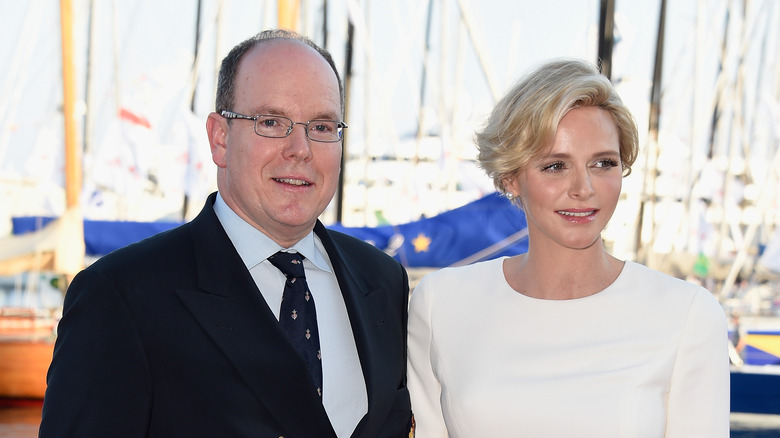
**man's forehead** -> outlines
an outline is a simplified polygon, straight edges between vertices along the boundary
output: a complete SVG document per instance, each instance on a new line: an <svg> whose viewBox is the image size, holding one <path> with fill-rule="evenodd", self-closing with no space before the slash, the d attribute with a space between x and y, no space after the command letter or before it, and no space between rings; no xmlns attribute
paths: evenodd
<svg viewBox="0 0 780 438"><path fill-rule="evenodd" d="M236 104L245 98L252 100L253 105L265 105L256 99L261 95L269 97L277 92L287 95L296 88L296 82L300 92L304 93L305 85L314 84L320 92L314 96L334 101L340 112L340 89L337 77L328 61L313 48L299 41L281 39L263 41L246 53L240 63L236 79Z"/></svg>
<svg viewBox="0 0 780 438"><path fill-rule="evenodd" d="M287 59L303 59L311 63L320 63L332 70L326 59L312 47L300 41L289 39L274 39L270 40L261 41L245 53L240 63L239 69L247 64L263 65L267 62L273 65L277 65Z"/></svg>
<svg viewBox="0 0 780 438"><path fill-rule="evenodd" d="M286 75L298 74L303 75L307 74L330 79L338 86L338 79L330 63L318 52L313 48L299 41L293 40L268 40L260 43L248 51L241 60L237 71L241 77L249 78L254 73L272 73Z"/></svg>

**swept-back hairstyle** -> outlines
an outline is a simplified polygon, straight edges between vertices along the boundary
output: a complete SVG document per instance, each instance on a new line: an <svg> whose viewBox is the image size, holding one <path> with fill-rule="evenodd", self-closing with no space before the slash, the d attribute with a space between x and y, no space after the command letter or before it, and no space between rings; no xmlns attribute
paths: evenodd
<svg viewBox="0 0 780 438"><path fill-rule="evenodd" d="M284 39L298 41L314 49L327 61L336 76L339 88L342 117L344 112L345 96L342 82L336 66L330 53L325 49L319 46L306 36L289 30L279 29L273 29L261 32L235 46L222 61L219 71L216 94L215 109L218 113L223 110L233 110L235 99L236 77L241 59L252 48L265 42Z"/></svg>
<svg viewBox="0 0 780 438"><path fill-rule="evenodd" d="M563 117L574 108L596 106L609 112L616 123L619 139L619 150L624 177L629 174L638 153L638 132L634 118L615 91L611 83L594 65L580 60L560 59L545 63L520 80L496 105L482 130L476 133L476 142L478 150L478 163L492 180L496 188L502 193L506 193L504 181L527 167L528 163L551 147L554 141L557 129Z"/></svg>

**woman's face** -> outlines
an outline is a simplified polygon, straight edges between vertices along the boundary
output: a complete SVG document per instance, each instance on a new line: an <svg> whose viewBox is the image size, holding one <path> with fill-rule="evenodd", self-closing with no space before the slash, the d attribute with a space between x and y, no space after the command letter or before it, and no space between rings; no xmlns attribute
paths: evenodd
<svg viewBox="0 0 780 438"><path fill-rule="evenodd" d="M550 148L530 162L527 167L505 183L507 190L520 199L528 222L530 243L536 247L540 245L556 245L573 249L585 249L600 241L600 235L614 212L618 201L622 184L622 170L617 127L610 113L598 107L581 107L569 111L559 124L554 141Z"/></svg>

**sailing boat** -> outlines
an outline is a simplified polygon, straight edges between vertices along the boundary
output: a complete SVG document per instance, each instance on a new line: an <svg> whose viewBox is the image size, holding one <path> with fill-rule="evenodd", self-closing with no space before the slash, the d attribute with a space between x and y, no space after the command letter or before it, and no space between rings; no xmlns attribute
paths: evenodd
<svg viewBox="0 0 780 438"><path fill-rule="evenodd" d="M29 399L42 399L46 388L46 374L52 355L55 335L54 330L57 320L55 315L48 313L41 313L29 308L14 308L4 307L0 313L0 398Z"/></svg>
<svg viewBox="0 0 780 438"><path fill-rule="evenodd" d="M61 0L60 12L62 51L62 69L64 126L66 211L62 217L39 232L29 236L5 238L3 246L5 256L0 265L5 274L28 271L34 273L46 268L59 272L67 279L84 267L84 247L82 217L79 202L81 183L81 155L76 145L75 110L75 82L73 60L72 6L70 0ZM44 397L46 383L46 373L52 356L57 315L51 312L41 312L33 308L13 308L5 307L0 314L0 397L39 399Z"/></svg>

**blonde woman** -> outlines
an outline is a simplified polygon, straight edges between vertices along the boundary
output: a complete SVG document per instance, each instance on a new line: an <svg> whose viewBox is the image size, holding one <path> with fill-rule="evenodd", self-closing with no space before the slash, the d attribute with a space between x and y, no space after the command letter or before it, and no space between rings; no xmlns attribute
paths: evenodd
<svg viewBox="0 0 780 438"><path fill-rule="evenodd" d="M437 271L425 277L412 294L409 321L409 384L418 437L605 437L726 438L729 433L729 380L726 315L712 294L699 286L659 273L639 264L615 258L606 251L600 238L618 203L623 177L628 174L637 155L638 139L635 121L609 82L592 64L575 60L556 60L543 65L523 79L498 103L477 139L480 163L498 189L526 213L530 249L526 254Z"/></svg>

